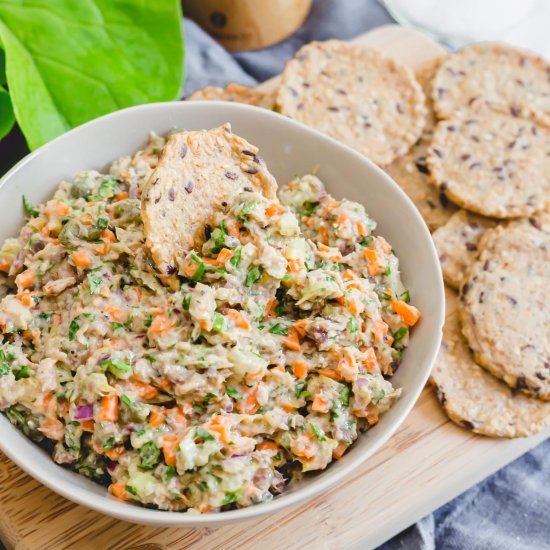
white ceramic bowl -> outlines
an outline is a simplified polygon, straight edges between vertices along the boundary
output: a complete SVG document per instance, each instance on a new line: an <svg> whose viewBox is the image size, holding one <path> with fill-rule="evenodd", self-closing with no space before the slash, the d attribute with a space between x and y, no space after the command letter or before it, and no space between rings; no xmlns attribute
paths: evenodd
<svg viewBox="0 0 550 550"><path fill-rule="evenodd" d="M379 224L377 230L392 244L401 262L402 277L411 294L413 303L423 312L421 322L416 326L400 367L393 379L394 385L403 388L402 396L371 430L359 436L358 441L342 459L330 465L326 471L308 477L271 502L233 511L200 515L152 510L115 499L101 486L54 463L50 456L29 440L0 414L0 449L26 472L54 491L71 500L105 514L136 523L173 527L210 526L254 518L283 508L326 491L367 459L387 441L408 414L426 382L439 347L444 316L444 291L438 259L428 230L417 210L405 194L385 173L364 157L351 149L301 124L267 110L234 103L210 102L180 102L144 105L116 112L78 127L28 155L0 180L0 240L17 235L23 221L21 198L23 193L35 203L48 199L62 179L72 179L81 169L105 169L111 161L139 149L144 143L150 130L163 134L175 128L196 129L211 128L230 121L235 132L259 147L268 167L279 182L288 182L294 175L311 172L315 167L330 193L339 198L346 197L362 203L371 217Z"/></svg>

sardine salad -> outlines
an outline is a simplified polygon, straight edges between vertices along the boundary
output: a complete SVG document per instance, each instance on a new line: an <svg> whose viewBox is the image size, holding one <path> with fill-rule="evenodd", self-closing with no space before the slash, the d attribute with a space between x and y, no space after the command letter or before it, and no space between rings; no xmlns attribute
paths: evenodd
<svg viewBox="0 0 550 550"><path fill-rule="evenodd" d="M398 259L386 239L374 233L375 224L359 203L332 198L313 174L296 178L279 189L279 202L254 192L243 192L204 227L204 245L181 256L175 285L168 283L157 271L144 241L140 192L157 163L165 139L152 135L145 149L114 162L108 174L84 171L71 182L61 182L52 199L38 206L23 198L27 220L18 237L6 240L0 251L0 409L15 426L52 453L54 461L104 484L118 498L165 510L203 512L226 510L268 501L305 472L324 470L333 459L340 459L361 433L376 423L401 394L390 381L409 339L409 330L420 317L400 279Z"/></svg>

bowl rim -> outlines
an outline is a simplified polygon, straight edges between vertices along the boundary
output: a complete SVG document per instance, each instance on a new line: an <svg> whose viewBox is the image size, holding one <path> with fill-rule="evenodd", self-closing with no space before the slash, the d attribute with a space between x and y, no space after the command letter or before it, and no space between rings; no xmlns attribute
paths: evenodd
<svg viewBox="0 0 550 550"><path fill-rule="evenodd" d="M408 388L408 402L398 417L386 427L384 435L360 453L348 455L347 462L337 471L333 471L331 475L325 475L326 470L320 473L310 482L290 493L285 493L270 501L230 511L195 514L152 509L118 500L107 492L105 496L98 495L87 489L63 484L58 485L55 478L50 478L34 465L32 459L19 455L0 439L0 450L29 475L56 493L71 501L103 514L133 523L166 527L196 527L219 526L240 521L250 520L283 510L334 488L336 484L349 475L382 447L394 435L414 406L427 381L438 354L441 341L445 307L444 285L437 253L426 224L411 200L389 175L368 158L346 145L322 133L299 122L269 110L254 106L231 102L202 100L190 102L179 101L151 103L125 108L96 118L70 130L26 155L0 178L0 190L7 185L15 174L34 159L49 154L50 149L60 143L71 140L77 134L101 127L105 122L125 116L130 112L138 116L145 111L180 109L184 110L203 109L205 105L221 107L228 110L228 120L244 112L282 123L330 143L331 147L342 153L353 156L377 175L386 185L393 186L408 205L410 214L421 223L426 241L431 253L432 268L438 271L437 288L432 289L436 309L433 313L436 329L429 340L429 349L426 353L426 363L421 381L416 387ZM9 428L21 433L18 429L10 424ZM0 433L4 429L0 424Z"/></svg>

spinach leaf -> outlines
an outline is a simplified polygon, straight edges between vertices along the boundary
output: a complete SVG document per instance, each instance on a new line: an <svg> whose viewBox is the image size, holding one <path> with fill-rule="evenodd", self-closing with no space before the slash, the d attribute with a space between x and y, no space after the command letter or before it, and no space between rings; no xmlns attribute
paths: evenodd
<svg viewBox="0 0 550 550"><path fill-rule="evenodd" d="M38 147L72 127L112 111L133 105L154 101L174 100L179 96L183 78L183 44L181 28L181 10L179 0L164 0L156 2L135 2L131 0L35 0L31 2L14 2L10 0L0 0L0 37L7 62L7 78L11 99L17 119L31 149Z"/></svg>
<svg viewBox="0 0 550 550"><path fill-rule="evenodd" d="M9 94L0 84L0 139L7 135L11 130L15 122L15 118L12 105L11 99ZM0 81L2 75L1 73L2 67L0 67Z"/></svg>

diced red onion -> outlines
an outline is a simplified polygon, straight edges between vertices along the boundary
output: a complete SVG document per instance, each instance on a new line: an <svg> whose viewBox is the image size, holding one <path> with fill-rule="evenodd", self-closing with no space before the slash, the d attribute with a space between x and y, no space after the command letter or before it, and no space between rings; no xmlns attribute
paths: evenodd
<svg viewBox="0 0 550 550"><path fill-rule="evenodd" d="M87 405L78 405L76 408L75 419L78 420L88 420L93 418L93 405L89 404L85 404Z"/></svg>
<svg viewBox="0 0 550 550"><path fill-rule="evenodd" d="M112 473L116 468L117 464L116 462L110 462L112 463L108 463L106 467L108 471Z"/></svg>

